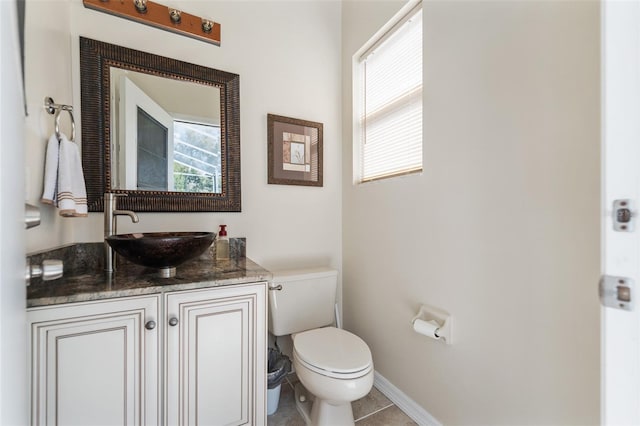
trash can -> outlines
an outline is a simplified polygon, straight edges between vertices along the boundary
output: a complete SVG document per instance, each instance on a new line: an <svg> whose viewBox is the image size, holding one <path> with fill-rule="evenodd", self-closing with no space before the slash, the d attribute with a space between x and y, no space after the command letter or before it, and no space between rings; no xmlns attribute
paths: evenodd
<svg viewBox="0 0 640 426"><path fill-rule="evenodd" d="M272 415L277 411L279 400L282 381L291 370L291 363L289 357L285 355L277 348L268 348L267 383L267 415Z"/></svg>

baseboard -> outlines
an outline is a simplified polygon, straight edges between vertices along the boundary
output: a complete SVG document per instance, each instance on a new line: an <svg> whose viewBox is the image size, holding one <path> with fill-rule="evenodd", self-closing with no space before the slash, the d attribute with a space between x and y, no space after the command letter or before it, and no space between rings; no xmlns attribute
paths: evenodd
<svg viewBox="0 0 640 426"><path fill-rule="evenodd" d="M413 420L421 426L442 426L440 422L423 408L385 378L381 374L376 371L374 374L374 386Z"/></svg>

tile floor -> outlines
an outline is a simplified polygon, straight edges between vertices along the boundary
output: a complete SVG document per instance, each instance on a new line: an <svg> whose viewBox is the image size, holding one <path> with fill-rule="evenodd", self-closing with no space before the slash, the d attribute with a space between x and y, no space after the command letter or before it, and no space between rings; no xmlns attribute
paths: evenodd
<svg viewBox="0 0 640 426"><path fill-rule="evenodd" d="M363 398L352 403L353 414L356 421L356 426L402 426L417 425L414 421L405 414L385 396L374 387L368 395ZM282 384L278 410L272 415L268 417L267 422L268 426L305 426L304 420L298 412L296 408L294 394L294 386L298 381L295 374L290 374Z"/></svg>

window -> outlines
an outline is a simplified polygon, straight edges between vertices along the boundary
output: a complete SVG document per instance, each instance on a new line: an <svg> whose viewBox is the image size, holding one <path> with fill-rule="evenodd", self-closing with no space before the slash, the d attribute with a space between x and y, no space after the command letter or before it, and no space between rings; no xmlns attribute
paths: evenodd
<svg viewBox="0 0 640 426"><path fill-rule="evenodd" d="M354 58L356 63L354 87L358 88L354 99L356 123L355 129L356 145L360 148L354 153L357 160L355 182L364 182L413 173L422 172L422 3L414 4L401 13L370 41L363 48Z"/></svg>

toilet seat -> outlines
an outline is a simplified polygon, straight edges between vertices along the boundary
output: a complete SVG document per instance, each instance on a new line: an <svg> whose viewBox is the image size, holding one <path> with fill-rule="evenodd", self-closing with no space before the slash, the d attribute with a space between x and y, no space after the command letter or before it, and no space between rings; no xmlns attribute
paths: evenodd
<svg viewBox="0 0 640 426"><path fill-rule="evenodd" d="M300 363L310 370L325 376L340 379L350 379L362 377L370 372L372 368L372 359L370 349L361 338L347 331L333 327L324 327L303 332L295 335L294 342L294 355Z"/></svg>

